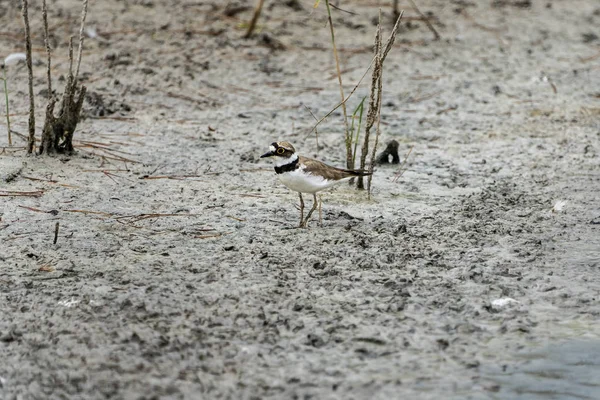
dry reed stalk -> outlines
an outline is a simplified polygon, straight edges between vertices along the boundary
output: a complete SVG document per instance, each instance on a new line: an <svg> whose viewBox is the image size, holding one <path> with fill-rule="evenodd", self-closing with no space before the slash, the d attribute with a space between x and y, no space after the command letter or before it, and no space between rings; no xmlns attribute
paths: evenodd
<svg viewBox="0 0 600 400"><path fill-rule="evenodd" d="M360 165L359 167L360 171L365 169L366 161L369 150L369 146L370 132L377 118L379 101L378 96L379 78L381 75L381 49L382 45L381 38L381 10L379 16L379 20L376 32L374 52L375 52L375 64L373 69L370 95L369 100L369 105L365 127L365 132L363 144L361 151ZM360 189L364 189L364 176L359 176L357 180L357 187Z"/></svg>
<svg viewBox="0 0 600 400"><path fill-rule="evenodd" d="M77 65L75 75L76 80L78 77L82 55L84 38L84 27L87 14L88 0L83 0L83 5L82 10L80 27L79 34L79 43L78 48Z"/></svg>
<svg viewBox="0 0 600 400"><path fill-rule="evenodd" d="M373 69L372 76L371 90L369 102L369 107L365 129L365 135L361 154L360 169L364 171L366 164L366 159L369 152L369 146L370 132L376 121L377 123L374 145L371 154L370 164L368 169L371 174L368 179L368 195L370 199L372 175L375 164L377 147L379 142L380 132L381 105L382 99L383 82L382 78L383 70L383 64L395 41L398 28L404 12L401 12L386 42L385 47L382 45L381 30L381 11L380 9L379 20L375 40L375 65ZM357 180L357 187L364 190L364 177L360 176Z"/></svg>
<svg viewBox="0 0 600 400"><path fill-rule="evenodd" d="M28 14L28 0L22 0L22 13L25 29L26 60L28 72L29 105L29 114L28 127L29 133L27 147L27 153L29 154L33 153L35 142L35 108L33 90L33 81L31 37Z"/></svg>
<svg viewBox="0 0 600 400"><path fill-rule="evenodd" d="M335 36L329 0L325 0L325 2L328 14L328 18L331 36L331 39L336 66L336 70L337 74L340 92L342 109L344 121L346 153L346 163L348 169L353 169L354 165L354 161L352 155L352 138L349 130L347 112L344 92L339 56L335 41Z"/></svg>
<svg viewBox="0 0 600 400"><path fill-rule="evenodd" d="M42 0L42 11L44 31L44 39L47 56L47 74L48 96L49 103L52 99L53 94L52 93L51 68L51 51L49 41L48 23L47 14L47 4L46 0Z"/></svg>

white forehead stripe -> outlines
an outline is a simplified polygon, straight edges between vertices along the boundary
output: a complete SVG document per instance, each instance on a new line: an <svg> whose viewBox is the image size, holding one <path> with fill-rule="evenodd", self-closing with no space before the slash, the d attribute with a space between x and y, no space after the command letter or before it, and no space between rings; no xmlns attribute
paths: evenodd
<svg viewBox="0 0 600 400"><path fill-rule="evenodd" d="M269 147L270 151L275 152L276 150L276 148L272 145Z"/></svg>

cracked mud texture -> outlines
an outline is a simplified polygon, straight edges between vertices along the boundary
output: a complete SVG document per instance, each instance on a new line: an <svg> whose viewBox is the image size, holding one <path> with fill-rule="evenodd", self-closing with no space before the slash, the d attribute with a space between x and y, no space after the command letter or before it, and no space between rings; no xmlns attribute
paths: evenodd
<svg viewBox="0 0 600 400"><path fill-rule="evenodd" d="M254 2L108 1L91 2L87 25L99 36L86 39L81 78L90 90L76 137L77 155L51 158L26 157L20 149L5 149L0 156L0 191L43 191L41 197L0 196L0 399L174 399L185 398L386 399L395 398L600 399L600 201L600 59L598 55L600 7L596 1L494 2L419 1L421 11L432 14L442 40L438 41L406 3L406 19L385 65L381 147L397 139L402 161L412 146L406 172L397 180L398 165L377 167L372 198L345 185L323 194L323 226L298 231L297 196L278 183L271 166L258 158L274 140L290 140L302 154L339 166L344 165L342 112L335 112L319 129L319 146L308 132L315 122L305 105L319 118L340 101L324 5L313 11L314 1L267 2L255 37L245 41L240 23L250 19ZM347 94L369 66L378 8L369 1L339 3L353 14L332 10ZM53 43L55 88L60 91L67 66L67 40L78 29L79 1L51 1L49 16ZM13 130L27 132L26 70L22 64L8 68ZM18 5L1 2L0 56L21 50L22 27ZM40 7L35 3L30 11L34 43L35 94L45 90ZM348 104L350 112L368 92L368 77ZM0 146L7 146L4 113L0 119ZM37 98L38 135L46 100ZM384 36L391 29L391 11L386 6ZM56 222L60 225L57 245L52 244ZM551 210L558 200L567 202L561 211ZM501 307L495 299L515 299ZM15 134L16 147L26 143Z"/></svg>

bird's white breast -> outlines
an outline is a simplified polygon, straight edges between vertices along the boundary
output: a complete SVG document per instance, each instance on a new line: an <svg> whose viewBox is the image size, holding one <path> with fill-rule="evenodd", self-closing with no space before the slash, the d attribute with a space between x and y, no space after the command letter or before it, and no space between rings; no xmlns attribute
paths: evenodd
<svg viewBox="0 0 600 400"><path fill-rule="evenodd" d="M278 175L280 181L291 190L303 193L314 193L328 188L347 179L337 180L339 181L324 179L322 176L310 174L304 171L305 170L301 167L292 171L282 173Z"/></svg>

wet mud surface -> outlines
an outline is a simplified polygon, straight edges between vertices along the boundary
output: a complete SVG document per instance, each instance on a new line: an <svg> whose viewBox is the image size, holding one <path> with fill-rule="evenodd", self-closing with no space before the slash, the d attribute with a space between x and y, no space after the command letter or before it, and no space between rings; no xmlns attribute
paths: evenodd
<svg viewBox="0 0 600 400"><path fill-rule="evenodd" d="M341 166L344 162L342 113L336 112L319 128L319 146L310 130L315 121L306 107L320 118L340 101L324 6L312 10L313 0L267 4L254 39L241 39L253 6L250 2L91 2L87 25L98 35L87 39L81 78L89 89L75 155L50 158L26 157L20 149L5 149L0 156L0 192L40 192L41 196L0 196L0 399L84 398L95 399L211 398L378 399L401 398L592 399L600 397L600 328L599 319L600 271L600 62L597 39L600 9L594 1L546 2L523 8L524 2L418 2L422 11L432 13L443 40L435 41L423 21L407 18L386 61L381 142L398 141L402 162L412 148L401 177L398 165L381 165L374 175L372 197L345 185L323 194L323 225L298 230L297 196L278 183L271 165L258 158L274 140L289 140L301 154ZM377 7L363 0L340 5L356 15L335 11L334 20L347 94L369 66ZM49 28L55 33L55 81L67 72L66 35L77 33L78 1L52 2ZM13 131L26 133L26 70L21 64L8 70ZM20 10L1 3L0 56L19 50ZM34 38L35 93L45 89L42 34ZM369 91L366 81L348 103L352 110ZM40 11L33 8L32 32L41 32ZM1 118L0 146L6 146L6 124ZM45 103L39 97L36 117L42 122ZM389 8L383 10L388 33L392 23ZM60 227L57 243L52 242L57 221ZM405 3L407 17L418 15Z"/></svg>

